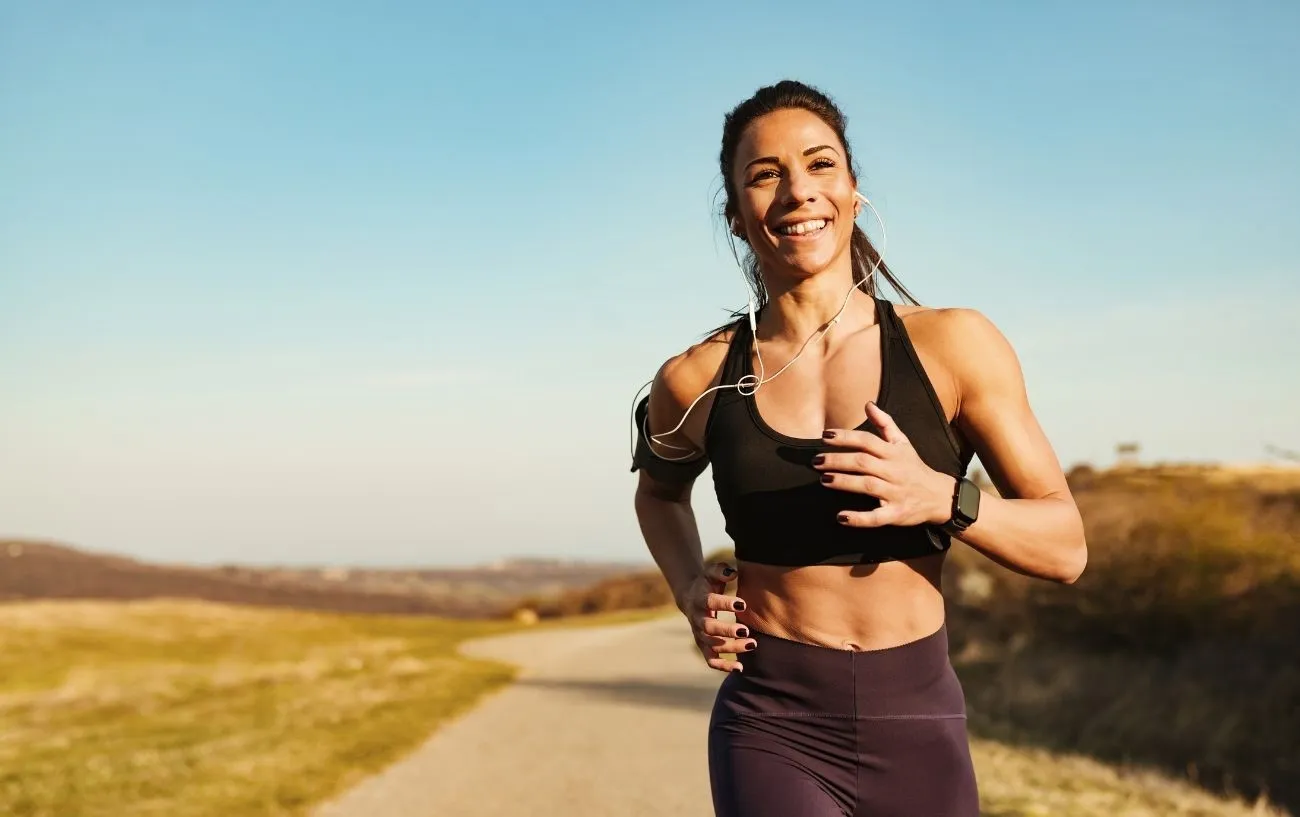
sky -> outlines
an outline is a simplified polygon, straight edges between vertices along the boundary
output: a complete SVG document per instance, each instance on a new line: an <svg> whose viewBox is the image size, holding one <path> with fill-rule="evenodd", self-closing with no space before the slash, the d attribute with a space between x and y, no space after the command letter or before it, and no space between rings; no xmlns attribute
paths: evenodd
<svg viewBox="0 0 1300 817"><path fill-rule="evenodd" d="M0 0L0 532L179 563L458 565L520 555L649 562L633 513L629 415L638 387L748 297L717 214L722 116L760 86L791 77L822 87L844 108L862 186L885 221L861 220L905 284L927 305L980 309L1017 349L1033 408L1063 465L1113 463L1116 443L1136 441L1146 461L1267 462L1269 445L1300 450L1296 350L1300 348L1300 6L1289 2L1008 3L620 4L282 2L27 4ZM728 544L707 473L693 494L705 546Z"/></svg>

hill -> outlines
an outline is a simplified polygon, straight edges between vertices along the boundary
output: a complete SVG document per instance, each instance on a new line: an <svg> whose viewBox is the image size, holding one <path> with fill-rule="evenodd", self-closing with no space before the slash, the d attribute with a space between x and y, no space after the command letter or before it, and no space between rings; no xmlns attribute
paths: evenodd
<svg viewBox="0 0 1300 817"><path fill-rule="evenodd" d="M611 563L583 563L542 560L512 560L487 566L456 569L313 568L228 566L202 567L157 564L111 554L98 553L54 543L0 539L0 600L41 599L92 599L115 600L159 598L188 598L228 603L327 611L399 614L426 614L456 617L492 617L508 612L520 596L551 598L569 590L590 586L610 577L634 572L637 567Z"/></svg>
<svg viewBox="0 0 1300 817"><path fill-rule="evenodd" d="M1068 477L1084 519L1089 547L1089 565L1076 585L1062 586L1026 578L995 566L969 548L954 548L952 568L945 576L955 661L967 689L973 727L982 734L1090 754L1109 761L1160 767L1217 789L1268 797L1300 814L1300 661L1294 648L1300 641L1300 468L1155 467L1073 468Z"/></svg>

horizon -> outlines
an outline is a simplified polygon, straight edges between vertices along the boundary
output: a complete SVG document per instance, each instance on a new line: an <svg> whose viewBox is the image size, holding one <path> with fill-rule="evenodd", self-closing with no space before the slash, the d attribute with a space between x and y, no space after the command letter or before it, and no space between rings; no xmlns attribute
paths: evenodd
<svg viewBox="0 0 1300 817"><path fill-rule="evenodd" d="M684 5L580 10L501 2L462 7L226 4L175 8L133 1L67 16L45 6L0 11L0 383L0 537L50 540L150 561L331 566L464 565L515 557L650 562L633 514L629 440L633 391L747 297L714 211L722 115L760 86L791 76L825 89L845 111L863 188L886 222L885 259L923 303L972 307L989 316L1017 350L1035 411L1064 467L1113 464L1117 444L1140 443L1140 462L1287 464L1275 451L1300 451L1290 407L1300 400L1293 349L1299 348L1300 98L1300 7L1277 3L1240 11L1206 4L968 9L834 3L810 14L801 40L756 5L745 16ZM707 472L692 495L705 551L728 544Z"/></svg>
<svg viewBox="0 0 1300 817"><path fill-rule="evenodd" d="M9 547L9 556L13 556L13 546L41 545L74 550L90 556L127 557L152 566L202 569L228 567L263 569L414 571L463 570L487 570L520 565L532 562L549 565L616 566L632 569L657 569L648 551L622 559L586 554L568 556L558 553L506 553L481 561L402 563L280 561L268 560L233 561L173 560L154 558L123 552L87 547L79 543L33 536L12 535L0 533L0 543ZM1300 457L1294 452L1280 452L1290 458L1279 461L1257 462L1208 462L1112 463L1097 470L1202 468L1229 471L1279 471L1300 473ZM731 542L714 545L704 544L703 551L706 558L713 552L731 547ZM1094 463L1075 463L1067 472L1078 467L1098 467ZM986 483L988 477L981 472Z"/></svg>
<svg viewBox="0 0 1300 817"><path fill-rule="evenodd" d="M71 550L88 557L125 558L150 567L211 569L232 568L245 568L255 570L321 570L400 572L479 571L500 570L526 566L533 564L548 567L578 566L583 567L625 567L629 569L654 568L647 555L647 561L602 559L591 557L570 558L540 554L514 555L508 554L480 562L457 564L415 564L324 563L230 562L170 561L151 559L121 552L84 547L76 543L35 537L21 537L0 535L0 544L5 550L0 557L23 557L28 546L49 547L61 550Z"/></svg>

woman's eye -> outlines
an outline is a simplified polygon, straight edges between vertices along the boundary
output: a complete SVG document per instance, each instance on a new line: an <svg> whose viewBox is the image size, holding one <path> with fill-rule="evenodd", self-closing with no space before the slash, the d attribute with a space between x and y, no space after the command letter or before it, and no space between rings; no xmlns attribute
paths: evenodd
<svg viewBox="0 0 1300 817"><path fill-rule="evenodd" d="M757 172L751 179L751 182L755 182L780 175L773 169L768 169Z"/></svg>
<svg viewBox="0 0 1300 817"><path fill-rule="evenodd" d="M811 168L815 169L830 168L836 167L833 160L823 158L815 161L811 164Z"/></svg>

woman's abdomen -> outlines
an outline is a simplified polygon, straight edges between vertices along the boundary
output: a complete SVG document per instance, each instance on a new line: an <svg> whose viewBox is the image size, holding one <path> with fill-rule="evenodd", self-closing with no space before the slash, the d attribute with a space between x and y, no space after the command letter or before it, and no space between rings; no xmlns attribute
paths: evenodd
<svg viewBox="0 0 1300 817"><path fill-rule="evenodd" d="M746 603L746 610L737 614L737 620L750 628L783 638L840 649L877 650L911 642L937 631L944 624L944 602L939 588L944 553L916 559L863 565L816 565L797 567L776 566L742 561L738 564L737 595Z"/></svg>

